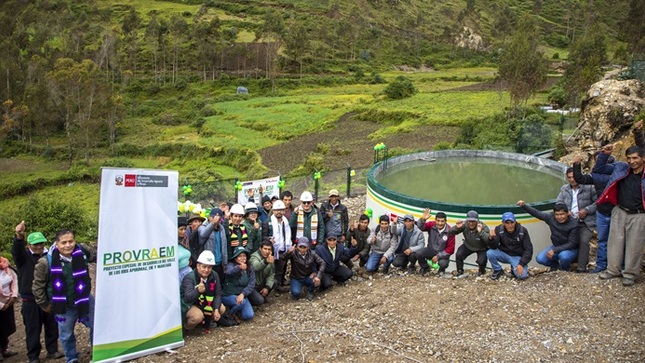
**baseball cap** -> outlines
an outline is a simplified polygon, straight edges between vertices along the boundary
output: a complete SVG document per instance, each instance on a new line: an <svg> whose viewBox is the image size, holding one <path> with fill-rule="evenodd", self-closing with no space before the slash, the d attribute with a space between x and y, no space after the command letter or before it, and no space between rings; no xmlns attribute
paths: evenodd
<svg viewBox="0 0 645 363"><path fill-rule="evenodd" d="M34 232L30 234L29 235L27 239L28 243L32 245L36 244L43 243L47 242L47 240L41 232Z"/></svg>
<svg viewBox="0 0 645 363"><path fill-rule="evenodd" d="M339 194L338 190L334 189L333 189L329 191L329 197L334 196L339 196Z"/></svg>
<svg viewBox="0 0 645 363"><path fill-rule="evenodd" d="M502 217L502 222L511 221L515 222L516 220L514 214L511 212L505 212Z"/></svg>
<svg viewBox="0 0 645 363"><path fill-rule="evenodd" d="M297 246L309 246L309 241L307 237L302 237L298 238Z"/></svg>
<svg viewBox="0 0 645 363"><path fill-rule="evenodd" d="M413 221L414 221L414 217L410 214L406 214L403 218L403 220L409 219Z"/></svg>
<svg viewBox="0 0 645 363"><path fill-rule="evenodd" d="M466 221L477 221L479 220L477 211L471 210L469 212L468 210L466 217Z"/></svg>

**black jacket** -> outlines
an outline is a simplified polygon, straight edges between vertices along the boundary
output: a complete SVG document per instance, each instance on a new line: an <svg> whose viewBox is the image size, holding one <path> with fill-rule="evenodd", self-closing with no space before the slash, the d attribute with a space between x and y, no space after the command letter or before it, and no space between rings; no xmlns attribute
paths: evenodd
<svg viewBox="0 0 645 363"><path fill-rule="evenodd" d="M14 234L14 239L12 249L12 253L13 259L18 271L18 287L22 298L33 298L32 287L35 266L38 261L45 254L39 255L32 254L26 247L26 243L24 239L18 239Z"/></svg>
<svg viewBox="0 0 645 363"><path fill-rule="evenodd" d="M519 264L526 267L531 260L533 253L533 247L530 237L526 228L517 223L513 233L508 233L502 224L495 227L495 236L490 241L488 246L492 249L498 249L506 253L511 256L521 256Z"/></svg>

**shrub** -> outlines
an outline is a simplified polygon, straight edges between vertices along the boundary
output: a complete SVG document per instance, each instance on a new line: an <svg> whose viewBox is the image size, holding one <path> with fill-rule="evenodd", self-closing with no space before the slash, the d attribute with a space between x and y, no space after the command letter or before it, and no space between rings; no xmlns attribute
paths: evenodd
<svg viewBox="0 0 645 363"><path fill-rule="evenodd" d="M130 168L134 167L134 165L130 159L122 157L117 158L109 159L103 162L102 166L105 167L121 167Z"/></svg>
<svg viewBox="0 0 645 363"><path fill-rule="evenodd" d="M403 76L399 76L393 81L385 88L384 93L388 98L393 99L401 99L405 98L410 97L415 94L417 90L414 86L411 80Z"/></svg>
<svg viewBox="0 0 645 363"><path fill-rule="evenodd" d="M91 240L95 241L97 237L97 226L84 214L82 209L75 204L73 200L66 201L57 199L53 197L31 197L25 202L8 211L0 211L1 235L1 241L0 248L3 250L10 250L9 245L13 239L13 227L18 224L23 219L27 227L27 233L38 231L42 232L49 241L53 241L58 230L65 228L72 228L76 233L76 238L78 242Z"/></svg>
<svg viewBox="0 0 645 363"><path fill-rule="evenodd" d="M556 85L551 88L548 95L548 99L549 103L557 105L561 108L565 106L568 97L566 91L560 86Z"/></svg>
<svg viewBox="0 0 645 363"><path fill-rule="evenodd" d="M181 123L181 120L173 113L163 113L153 120L153 124L154 123L158 125L163 125L170 126L177 125Z"/></svg>

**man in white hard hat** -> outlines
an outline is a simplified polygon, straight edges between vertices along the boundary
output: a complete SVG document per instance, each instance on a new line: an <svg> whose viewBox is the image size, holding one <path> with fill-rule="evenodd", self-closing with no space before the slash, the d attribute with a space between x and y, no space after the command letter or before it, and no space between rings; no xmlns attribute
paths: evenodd
<svg viewBox="0 0 645 363"><path fill-rule="evenodd" d="M198 325L202 325L207 334L209 331L211 322L218 322L226 310L225 306L221 303L222 299L222 288L218 274L213 271L213 267L215 264L215 257L211 251L205 250L198 257L195 269L182 279L181 300L182 317L184 317L183 325L186 330L192 330Z"/></svg>
<svg viewBox="0 0 645 363"><path fill-rule="evenodd" d="M235 204L230 208L230 218L226 232L227 238L228 256L232 256L236 247L244 247L248 252L250 247L249 244L249 232L243 223L245 213L243 205Z"/></svg>
<svg viewBox="0 0 645 363"><path fill-rule="evenodd" d="M282 201L278 200L273 203L272 216L262 226L262 233L263 241L268 241L272 244L275 268L275 289L279 292L289 292L288 284L285 278L286 274L288 260L285 253L292 247L291 228L287 219L283 214L285 210L285 205Z"/></svg>
<svg viewBox="0 0 645 363"><path fill-rule="evenodd" d="M314 206L313 196L310 192L306 191L301 194L300 200L301 205L295 208L289 221L292 231L292 235L294 238L305 237L310 241L310 248L315 249L316 246L323 243L325 236L325 226L323 217L318 208Z"/></svg>

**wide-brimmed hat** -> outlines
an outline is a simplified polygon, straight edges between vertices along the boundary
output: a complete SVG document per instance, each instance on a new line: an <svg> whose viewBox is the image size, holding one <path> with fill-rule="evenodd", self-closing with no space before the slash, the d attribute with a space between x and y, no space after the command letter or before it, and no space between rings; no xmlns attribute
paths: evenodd
<svg viewBox="0 0 645 363"><path fill-rule="evenodd" d="M236 247L233 252L233 254L231 258L231 260L233 260L241 254L243 253L246 254L247 260L249 259L249 254L246 250L245 248L240 246L241 247Z"/></svg>
<svg viewBox="0 0 645 363"><path fill-rule="evenodd" d="M206 220L201 215L197 214L192 214L188 219L186 222L188 224L193 223L191 222L197 219L201 221L199 222L203 222Z"/></svg>

